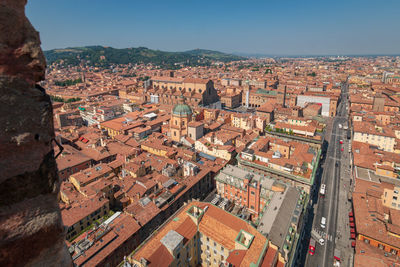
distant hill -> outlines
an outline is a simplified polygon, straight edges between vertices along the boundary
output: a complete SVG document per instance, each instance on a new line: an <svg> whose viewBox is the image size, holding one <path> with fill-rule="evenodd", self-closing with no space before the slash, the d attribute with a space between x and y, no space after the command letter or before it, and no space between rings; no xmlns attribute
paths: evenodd
<svg viewBox="0 0 400 267"><path fill-rule="evenodd" d="M107 66L111 64L121 64L152 63L162 67L173 68L180 65L187 66L196 66L207 65L214 61L218 61L225 62L242 60L247 58L239 56L228 54L216 51L197 49L184 52L169 52L149 49L145 47L117 49L111 47L95 46L88 46L84 47L74 47L70 48L49 50L44 52L49 65L55 62L62 62L66 65L79 65L83 60L85 64L93 66Z"/></svg>

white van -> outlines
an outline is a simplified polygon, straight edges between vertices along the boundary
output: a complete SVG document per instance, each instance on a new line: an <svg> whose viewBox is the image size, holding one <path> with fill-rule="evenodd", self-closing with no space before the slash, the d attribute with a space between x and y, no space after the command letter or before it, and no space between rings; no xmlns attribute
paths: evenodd
<svg viewBox="0 0 400 267"><path fill-rule="evenodd" d="M321 184L320 191L320 195L322 198L325 194L326 189L326 185L325 184Z"/></svg>
<svg viewBox="0 0 400 267"><path fill-rule="evenodd" d="M323 217L321 219L321 227L324 228L326 227L326 219L327 218Z"/></svg>

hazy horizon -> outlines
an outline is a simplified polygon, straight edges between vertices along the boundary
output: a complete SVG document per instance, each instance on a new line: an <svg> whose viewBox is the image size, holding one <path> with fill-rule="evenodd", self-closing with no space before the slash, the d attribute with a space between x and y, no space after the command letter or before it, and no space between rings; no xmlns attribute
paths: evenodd
<svg viewBox="0 0 400 267"><path fill-rule="evenodd" d="M254 1L250 2L232 1L219 1L215 3L210 1L195 2L179 1L153 1L149 2L121 1L117 4L101 0L95 2L87 1L61 1L38 0L28 2L25 12L33 25L40 33L43 50L60 48L94 45L110 46L116 48L139 47L141 46L164 51L185 51L198 48L219 51L227 53L241 53L283 56L364 55L400 55L400 35L395 33L400 21L397 11L400 7L400 1L387 1L383 3L374 1L337 1L330 3L323 3L319 1L304 1L300 3L292 0L275 2L269 1Z"/></svg>

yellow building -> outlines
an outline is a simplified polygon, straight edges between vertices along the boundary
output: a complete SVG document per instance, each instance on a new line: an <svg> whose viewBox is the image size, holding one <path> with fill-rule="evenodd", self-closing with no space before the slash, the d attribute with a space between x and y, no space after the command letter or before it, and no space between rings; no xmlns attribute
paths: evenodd
<svg viewBox="0 0 400 267"><path fill-rule="evenodd" d="M391 129L387 127L379 127L367 122L353 122L354 130L353 141L355 141L377 146L378 148L389 152L395 152L396 138L395 133Z"/></svg>
<svg viewBox="0 0 400 267"><path fill-rule="evenodd" d="M388 165L376 165L376 168L375 173L378 175L387 177L392 178L394 179L398 177L397 173L396 173L394 168L392 166Z"/></svg>
<svg viewBox="0 0 400 267"><path fill-rule="evenodd" d="M64 225L67 229L66 239L68 240L72 238L78 234L83 230L92 224L97 220L104 216L110 212L109 204L109 200L107 198L97 197L93 197L95 198L85 199L70 206L61 209L61 215Z"/></svg>
<svg viewBox="0 0 400 267"><path fill-rule="evenodd" d="M162 157L168 158L172 158L176 152L177 151L172 148L163 144L163 141L159 139L151 137L147 140L141 144L141 149L155 155Z"/></svg>
<svg viewBox="0 0 400 267"><path fill-rule="evenodd" d="M137 113L135 112L131 112L133 113L129 113L123 117L118 118L107 121L100 123L100 128L106 130L109 137L113 138L117 135L123 134L127 134L128 131L133 129L139 127L143 126L143 122L134 120L130 117L136 117Z"/></svg>
<svg viewBox="0 0 400 267"><path fill-rule="evenodd" d="M111 177L113 173L113 169L106 164L102 163L97 165L92 168L87 169L74 174L69 177L70 182L71 182L78 191L81 192L81 188L102 178L104 178Z"/></svg>
<svg viewBox="0 0 400 267"><path fill-rule="evenodd" d="M221 145L213 144L209 142L203 137L195 142L195 147L196 151L202 152L204 153L215 157L224 159L228 161L232 159L235 148L231 145Z"/></svg>
<svg viewBox="0 0 400 267"><path fill-rule="evenodd" d="M389 208L400 210L400 196L399 191L400 193L400 187L394 186L394 188L384 188L384 192L382 196L383 205Z"/></svg>
<svg viewBox="0 0 400 267"><path fill-rule="evenodd" d="M245 114L238 113L236 114L232 114L231 117L231 126L238 128L240 128L246 130L252 130L254 125L253 126L252 121L249 115Z"/></svg>
<svg viewBox="0 0 400 267"><path fill-rule="evenodd" d="M188 132L188 124L191 120L192 115L192 111L190 107L189 106L185 104L184 98L181 94L178 105L177 103L172 110L172 116L170 122L170 131L172 140L177 141L175 142L180 142L181 138L187 136Z"/></svg>
<svg viewBox="0 0 400 267"><path fill-rule="evenodd" d="M262 266L284 266L284 262L278 251L276 246L272 245L267 238L260 233L252 226L247 222L211 204L194 201L182 207L178 213L174 216L160 228L134 252L127 257L127 261L140 267L151 266Z"/></svg>

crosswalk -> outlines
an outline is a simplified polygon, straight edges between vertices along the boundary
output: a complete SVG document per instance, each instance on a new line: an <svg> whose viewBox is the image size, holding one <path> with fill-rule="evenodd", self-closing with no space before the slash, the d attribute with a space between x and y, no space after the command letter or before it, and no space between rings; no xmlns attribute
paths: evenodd
<svg viewBox="0 0 400 267"><path fill-rule="evenodd" d="M333 239L332 235L330 235L323 231L318 229L314 229L318 234L326 240L331 241L333 241Z"/></svg>

